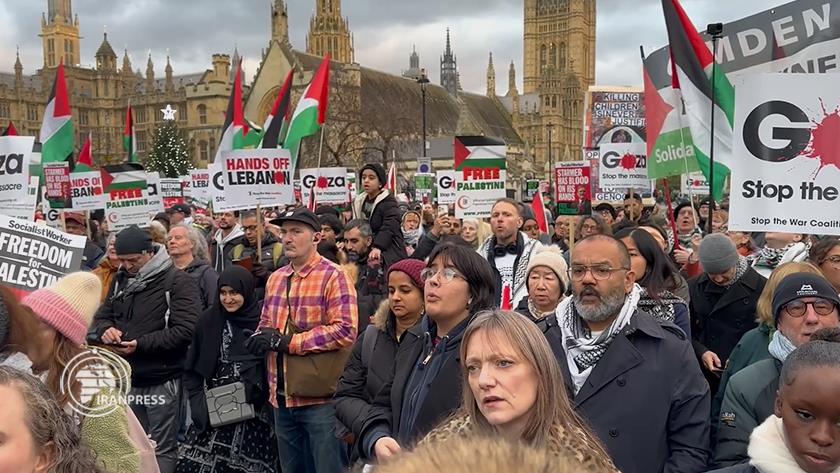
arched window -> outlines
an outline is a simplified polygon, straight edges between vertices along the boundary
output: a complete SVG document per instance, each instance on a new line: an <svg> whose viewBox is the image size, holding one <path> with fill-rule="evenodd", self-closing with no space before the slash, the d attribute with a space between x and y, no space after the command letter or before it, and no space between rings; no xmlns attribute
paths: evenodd
<svg viewBox="0 0 840 473"><path fill-rule="evenodd" d="M202 104L199 104L197 108L199 119L200 124L206 124L207 122L207 112L206 105Z"/></svg>
<svg viewBox="0 0 840 473"><path fill-rule="evenodd" d="M560 69L565 69L567 66L567 47L565 42L561 42L560 44L560 48L559 63L558 65Z"/></svg>
<svg viewBox="0 0 840 473"><path fill-rule="evenodd" d="M208 142L202 139L199 143L199 158L201 162L209 162L209 153Z"/></svg>
<svg viewBox="0 0 840 473"><path fill-rule="evenodd" d="M545 45L540 46L540 57L539 61L540 67L540 71L544 70L546 65L547 57L547 49Z"/></svg>
<svg viewBox="0 0 840 473"><path fill-rule="evenodd" d="M548 63L550 67L556 68L558 64L557 63L557 49L555 44L551 43L549 50L549 52Z"/></svg>

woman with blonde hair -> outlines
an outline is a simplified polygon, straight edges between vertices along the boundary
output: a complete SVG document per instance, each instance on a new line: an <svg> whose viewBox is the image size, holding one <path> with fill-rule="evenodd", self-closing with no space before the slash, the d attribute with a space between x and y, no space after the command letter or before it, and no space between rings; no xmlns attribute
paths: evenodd
<svg viewBox="0 0 840 473"><path fill-rule="evenodd" d="M597 438L571 407L560 368L545 337L532 321L514 312L493 310L479 313L465 331L460 349L460 357L463 375L463 403L459 412L427 436L422 442L437 442L463 436L496 436L512 441L521 441L529 445L546 448L558 457L571 454L588 471L616 471L607 453Z"/></svg>

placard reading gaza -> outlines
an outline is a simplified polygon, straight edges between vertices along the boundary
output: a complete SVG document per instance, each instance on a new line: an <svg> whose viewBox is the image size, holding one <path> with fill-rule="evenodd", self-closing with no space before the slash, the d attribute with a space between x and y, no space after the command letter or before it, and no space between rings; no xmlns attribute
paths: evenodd
<svg viewBox="0 0 840 473"><path fill-rule="evenodd" d="M738 230L840 235L840 144L840 90L837 86L837 76L830 74L754 74L736 78L734 144L731 164L730 229Z"/></svg>
<svg viewBox="0 0 840 473"><path fill-rule="evenodd" d="M51 285L61 276L80 269L86 240L84 236L72 235L41 225L0 215L0 280L21 295Z"/></svg>
<svg viewBox="0 0 840 473"><path fill-rule="evenodd" d="M284 149L251 149L249 150L237 150L223 153L223 166L225 181L225 198L227 206L237 206L254 207L258 204L265 206L285 205L294 203L294 189L292 177L294 170L292 166L289 151Z"/></svg>
<svg viewBox="0 0 840 473"><path fill-rule="evenodd" d="M315 199L316 204L343 204L349 201L349 188L346 176L347 175L346 168L340 167L335 168L305 169L300 169L301 185L301 198L303 203L308 203L312 189L316 190Z"/></svg>
<svg viewBox="0 0 840 473"><path fill-rule="evenodd" d="M602 188L611 189L631 189L650 187L650 180L647 175L647 164L646 147L644 143L612 143L600 145L600 153L599 182Z"/></svg>

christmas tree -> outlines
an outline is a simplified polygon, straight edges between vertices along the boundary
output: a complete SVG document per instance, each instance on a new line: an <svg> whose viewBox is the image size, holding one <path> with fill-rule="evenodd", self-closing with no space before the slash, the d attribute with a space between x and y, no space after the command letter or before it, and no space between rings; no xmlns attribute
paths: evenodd
<svg viewBox="0 0 840 473"><path fill-rule="evenodd" d="M145 164L145 168L150 171L158 171L162 177L175 178L186 175L193 166L187 146L175 120L164 119L162 125L157 128L153 141L153 145Z"/></svg>

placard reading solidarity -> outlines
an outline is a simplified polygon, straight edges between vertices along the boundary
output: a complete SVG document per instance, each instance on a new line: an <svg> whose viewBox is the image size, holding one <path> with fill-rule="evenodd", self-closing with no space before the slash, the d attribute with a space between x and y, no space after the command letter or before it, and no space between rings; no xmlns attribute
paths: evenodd
<svg viewBox="0 0 840 473"><path fill-rule="evenodd" d="M284 149L251 149L233 151L222 153L225 179L224 191L227 205L250 208L254 207L258 204L266 207L271 206L294 204L294 190L292 178L293 172L289 151Z"/></svg>
<svg viewBox="0 0 840 473"><path fill-rule="evenodd" d="M650 180L647 174L647 166L646 147L645 143L610 143L600 145L600 156L599 179L600 187L608 189L623 189L650 188Z"/></svg>
<svg viewBox="0 0 840 473"><path fill-rule="evenodd" d="M455 203L456 194L455 189L455 183L457 172L455 171L436 171L437 204L445 205L451 205Z"/></svg>
<svg viewBox="0 0 840 473"><path fill-rule="evenodd" d="M837 141L840 134L840 92L834 74L756 74L740 76L735 82L736 91L733 159L728 163L731 173L731 210L729 228L736 230L840 235L840 148Z"/></svg>
<svg viewBox="0 0 840 473"><path fill-rule="evenodd" d="M80 269L83 251L86 240L84 236L70 235L54 229L31 222L0 215L0 279L20 295L51 285L61 276Z"/></svg>
<svg viewBox="0 0 840 473"><path fill-rule="evenodd" d="M315 190L315 202L318 204L343 204L349 201L349 188L346 176L347 176L346 168L342 167L332 167L334 168L306 169L300 169L301 187L301 198L303 203L308 203L313 187Z"/></svg>

